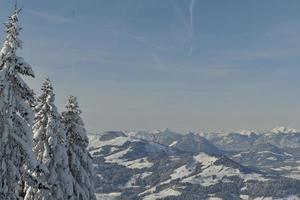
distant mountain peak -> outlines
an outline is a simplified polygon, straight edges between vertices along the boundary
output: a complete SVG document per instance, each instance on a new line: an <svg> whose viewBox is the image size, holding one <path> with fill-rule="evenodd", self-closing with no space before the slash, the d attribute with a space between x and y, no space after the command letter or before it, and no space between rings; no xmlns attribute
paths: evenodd
<svg viewBox="0 0 300 200"><path fill-rule="evenodd" d="M241 135L250 136L254 134L257 135L259 134L259 132L254 130L239 130L235 132Z"/></svg>
<svg viewBox="0 0 300 200"><path fill-rule="evenodd" d="M171 132L172 131L168 128L164 128L162 129L157 129L152 132L154 134L158 134L167 132Z"/></svg>
<svg viewBox="0 0 300 200"><path fill-rule="evenodd" d="M292 128L281 126L277 127L276 127L271 130L272 133L277 133L275 134L282 133L288 134L293 133L300 133L300 130L299 130Z"/></svg>

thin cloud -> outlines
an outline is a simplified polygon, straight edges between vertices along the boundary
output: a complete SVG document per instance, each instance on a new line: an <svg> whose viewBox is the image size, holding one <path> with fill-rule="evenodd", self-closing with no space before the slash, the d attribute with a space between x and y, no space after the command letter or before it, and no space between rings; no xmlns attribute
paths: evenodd
<svg viewBox="0 0 300 200"><path fill-rule="evenodd" d="M193 43L192 45L194 34L194 14L195 0L191 0L189 5L189 9L188 18L185 17L183 13L183 12L174 1L170 1L170 2L173 6L176 12L177 13L180 20L183 24L185 27L187 31L187 39L189 47L189 54L190 56L193 52Z"/></svg>
<svg viewBox="0 0 300 200"><path fill-rule="evenodd" d="M107 30L111 32L112 32L117 35L120 36L127 38L141 44L145 46L150 47L154 49L161 50L161 51L174 50L178 48L174 46L172 46L166 45L157 43L153 41L146 37L138 35L130 34L132 33L127 33L123 31L113 29Z"/></svg>
<svg viewBox="0 0 300 200"><path fill-rule="evenodd" d="M163 50L169 50L173 48L171 47L155 43L151 41L147 38L142 36L130 35L129 36L129 37L137 42L141 43L142 44L156 49Z"/></svg>
<svg viewBox="0 0 300 200"><path fill-rule="evenodd" d="M190 49L189 53L192 54L193 50L193 47L192 42L194 34L194 20L193 18L194 14L193 14L195 2L194 0L191 0L190 5L190 28L189 33L190 45Z"/></svg>
<svg viewBox="0 0 300 200"><path fill-rule="evenodd" d="M181 22L185 27L187 29L189 29L190 25L188 21L188 19L187 21L182 11L178 6L175 1L170 1L170 2L174 8L176 12L177 13L179 18Z"/></svg>
<svg viewBox="0 0 300 200"><path fill-rule="evenodd" d="M158 55L154 55L154 61L157 67L157 69L161 70L165 70L167 68L165 66L161 61Z"/></svg>
<svg viewBox="0 0 300 200"><path fill-rule="evenodd" d="M194 31L194 21L193 16L194 14L193 13L195 1L193 0L191 0L190 7L190 34L192 35Z"/></svg>
<svg viewBox="0 0 300 200"><path fill-rule="evenodd" d="M38 11L34 10L27 10L27 12L35 16L40 18L41 19L56 23L65 24L69 24L74 22L72 20L62 16L56 14L43 12Z"/></svg>

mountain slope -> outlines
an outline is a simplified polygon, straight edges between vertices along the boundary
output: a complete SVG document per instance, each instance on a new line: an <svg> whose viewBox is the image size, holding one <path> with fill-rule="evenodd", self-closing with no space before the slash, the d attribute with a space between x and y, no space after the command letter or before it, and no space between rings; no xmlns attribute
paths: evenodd
<svg viewBox="0 0 300 200"><path fill-rule="evenodd" d="M282 175L282 176L295 178L300 180L300 170L299 166L300 162L300 131L296 129L283 127L277 127L269 131L263 132L245 131L230 133L201 133L200 135L205 137L212 143L220 149L227 152L227 155L236 161L244 165L256 167L263 171L274 174Z"/></svg>
<svg viewBox="0 0 300 200"><path fill-rule="evenodd" d="M171 147L175 149L180 150L185 152L196 153L202 152L211 153L215 154L222 155L222 151L221 151L215 146L213 144L203 137L199 135L192 133L185 134L181 134L174 132L173 132L168 129L166 129L161 131L159 130L152 132L130 132L129 135L132 136L142 139L155 142L163 145Z"/></svg>
<svg viewBox="0 0 300 200"><path fill-rule="evenodd" d="M99 137L90 138L91 142L90 150L94 159L94 165L97 173L96 182L96 188L99 199L110 198L127 200L136 199L150 200L159 199L174 199L178 200L199 199L208 199L217 198L234 200L235 199L253 199L257 197L271 197L282 198L291 195L300 195L300 181L292 179L273 176L269 176L257 170L245 167L232 160L227 157L209 152L192 152L179 150L170 146L159 144L155 142L137 138L125 132L108 132Z"/></svg>

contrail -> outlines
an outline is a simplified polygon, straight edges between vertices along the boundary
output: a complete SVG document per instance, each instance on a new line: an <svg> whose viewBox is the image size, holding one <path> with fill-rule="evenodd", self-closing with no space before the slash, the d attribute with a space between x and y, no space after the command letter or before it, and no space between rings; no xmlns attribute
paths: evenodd
<svg viewBox="0 0 300 200"><path fill-rule="evenodd" d="M156 65L159 70L161 70L165 69L165 67L162 63L158 55L154 55L154 60Z"/></svg>
<svg viewBox="0 0 300 200"><path fill-rule="evenodd" d="M193 28L194 24L193 19L193 13L195 1L193 0L191 0L190 7L190 24L191 32L193 32Z"/></svg>
<svg viewBox="0 0 300 200"><path fill-rule="evenodd" d="M185 27L188 31L188 35L189 33L190 25L188 20L186 20L186 19L181 9L180 9L175 1L170 0L170 2L178 15L181 22Z"/></svg>
<svg viewBox="0 0 300 200"><path fill-rule="evenodd" d="M181 9L179 8L175 2L170 0L170 1L175 9L175 10L179 16L180 19L187 30L187 41L189 46L189 50L188 54L191 55L193 52L193 46L192 42L194 35L194 12L195 0L191 0L189 6L189 15L187 15L187 17L184 16Z"/></svg>
<svg viewBox="0 0 300 200"><path fill-rule="evenodd" d="M193 50L192 41L194 34L194 24L193 13L195 2L195 0L191 0L190 5L190 29L189 33L190 47L189 53L191 54Z"/></svg>

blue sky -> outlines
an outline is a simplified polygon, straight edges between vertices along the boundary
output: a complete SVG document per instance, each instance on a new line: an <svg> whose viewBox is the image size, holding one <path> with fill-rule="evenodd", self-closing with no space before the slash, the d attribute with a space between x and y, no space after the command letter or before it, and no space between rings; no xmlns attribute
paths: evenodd
<svg viewBox="0 0 300 200"><path fill-rule="evenodd" d="M25 0L18 4L25 6L20 20L24 29L21 36L25 47L19 52L33 67L38 78L27 81L39 94L39 88L44 78L48 75L53 82L57 96L58 107L62 110L67 97L70 93L78 96L88 131L94 131L112 129L158 129L167 127L180 131L194 131L252 129L266 130L279 125L299 128L300 110L300 1L296 0L253 0L249 1L233 0L90 0L83 1L75 0L53 0L49 1ZM9 0L0 0L0 20L4 22L12 9L13 3ZM4 27L2 27L1 42L4 38Z"/></svg>

